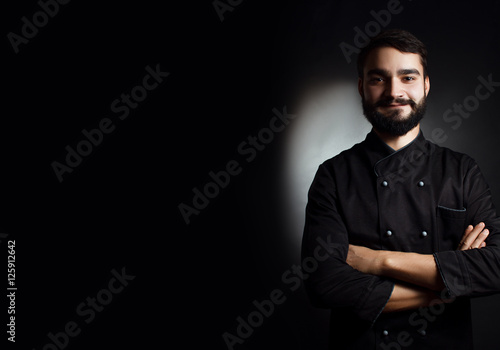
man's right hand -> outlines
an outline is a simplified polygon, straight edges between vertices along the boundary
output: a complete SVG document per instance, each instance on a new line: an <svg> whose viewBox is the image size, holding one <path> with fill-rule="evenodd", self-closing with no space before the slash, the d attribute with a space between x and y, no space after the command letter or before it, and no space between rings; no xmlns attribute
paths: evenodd
<svg viewBox="0 0 500 350"><path fill-rule="evenodd" d="M458 246L457 250L466 250L471 249L482 248L486 246L485 240L488 237L489 231L488 229L485 229L485 223L481 222L475 226L469 225L466 229L461 241Z"/></svg>

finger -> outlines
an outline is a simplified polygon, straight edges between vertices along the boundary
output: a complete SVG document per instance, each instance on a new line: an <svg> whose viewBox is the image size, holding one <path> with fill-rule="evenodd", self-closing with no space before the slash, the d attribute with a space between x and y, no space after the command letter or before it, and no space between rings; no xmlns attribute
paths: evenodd
<svg viewBox="0 0 500 350"><path fill-rule="evenodd" d="M475 231L476 228L480 229L480 227L478 227L479 223L475 228L473 225L469 225L466 229L458 248L458 249L462 250L466 250L470 248L470 246L475 239L477 235L480 231Z"/></svg>
<svg viewBox="0 0 500 350"><path fill-rule="evenodd" d="M482 242L479 248L482 248L486 247L486 243L484 242Z"/></svg>
<svg viewBox="0 0 500 350"><path fill-rule="evenodd" d="M480 223L476 225L472 231L467 235L463 244L460 248L462 250L470 249L473 243L479 235L483 230L485 226L484 222L480 222Z"/></svg>
<svg viewBox="0 0 500 350"><path fill-rule="evenodd" d="M484 229L476 238L474 242L471 244L470 249L480 248L478 247L480 247L483 242L484 244L485 239L488 237L489 231L488 229Z"/></svg>
<svg viewBox="0 0 500 350"><path fill-rule="evenodd" d="M458 249L460 249L462 248L464 244L466 239L470 233L473 229L474 227L472 225L468 225L460 242L458 246Z"/></svg>

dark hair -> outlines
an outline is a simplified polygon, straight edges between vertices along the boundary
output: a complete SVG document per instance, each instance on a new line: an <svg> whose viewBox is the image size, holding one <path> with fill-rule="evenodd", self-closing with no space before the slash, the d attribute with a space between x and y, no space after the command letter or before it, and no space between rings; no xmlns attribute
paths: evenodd
<svg viewBox="0 0 500 350"><path fill-rule="evenodd" d="M376 48L385 47L392 47L402 52L419 54L423 68L424 77L428 76L427 67L427 50L424 44L412 34L404 30L398 29L390 29L381 32L381 33L371 39L369 43L363 48L358 56L357 63L358 74L360 78L363 78L363 70L366 59L369 53Z"/></svg>

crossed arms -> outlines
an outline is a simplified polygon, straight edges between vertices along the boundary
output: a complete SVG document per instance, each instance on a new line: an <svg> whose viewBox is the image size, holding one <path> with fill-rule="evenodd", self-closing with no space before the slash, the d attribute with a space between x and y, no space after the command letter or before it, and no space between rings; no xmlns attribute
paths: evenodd
<svg viewBox="0 0 500 350"><path fill-rule="evenodd" d="M350 245L346 261L350 266L361 272L378 276L384 276L397 280L392 293L383 311L390 312L428 306L431 302L435 302L436 296L433 291L442 291L445 287L439 272L433 255L381 250L373 250L362 246ZM479 249L486 246L485 240L488 236L489 230L485 228L485 224L481 222L474 227L470 224L467 228L457 250Z"/></svg>
<svg viewBox="0 0 500 350"><path fill-rule="evenodd" d="M477 166L473 163L469 166L463 186L463 195L466 199L467 215L464 222L472 223L477 226L467 228L458 249L450 250L439 249L432 254L422 254L375 250L349 244L350 232L346 224L345 211L339 206L341 199L337 190L332 167L325 165L320 166L309 192L309 199L306 210L306 220L302 245L302 258L310 260L314 256L316 264L305 281L306 290L313 305L329 309L338 308L347 308L361 319L372 322L383 312L411 309L430 304L436 297L435 291L446 291L450 298L482 296L500 292L500 219L496 213L489 189ZM323 257L317 254L317 249L327 246L328 254ZM446 232L449 237L455 232ZM484 243L487 235L487 247ZM487 231L483 223L487 224Z"/></svg>

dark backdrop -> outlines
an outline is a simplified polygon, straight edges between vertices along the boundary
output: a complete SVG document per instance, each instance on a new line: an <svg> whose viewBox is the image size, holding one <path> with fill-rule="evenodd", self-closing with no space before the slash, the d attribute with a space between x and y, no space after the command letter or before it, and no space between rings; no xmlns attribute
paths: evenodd
<svg viewBox="0 0 500 350"><path fill-rule="evenodd" d="M16 344L1 340L12 348L56 349L48 334L53 334L66 349L111 348L148 348L178 345L183 348L227 348L222 334L245 335L233 349L324 349L327 341L327 311L311 308L293 271L300 262L300 228L289 224L302 215L289 210L289 192L298 190L289 184L289 160L293 125L308 125L300 106L312 88L319 89L347 81L356 82L355 63L348 63L339 45L344 42L355 46L355 27L366 33L367 24L393 1L209 1L192 2L70 2L50 7L53 17L35 14L43 8L35 0L4 4L1 23L3 36L3 88L0 146L2 165L0 248L6 262L7 240L16 240L17 325ZM500 200L497 101L495 90L459 122L442 119L446 111L475 93L479 75L500 82L499 26L500 6L499 1L451 2L401 0L396 13L379 20L389 28L405 28L428 44L431 87L428 114L422 126L427 137L438 127L449 137L441 145L472 155L478 162L490 184L498 207ZM493 296L474 300L474 330L477 349L495 349L500 297ZM95 129L107 117L115 127L60 183L51 165L54 161L65 162L68 146L75 148L85 137L82 131ZM170 73L122 120L111 104L143 83L148 67ZM210 173L218 174L224 188L211 188L214 198L199 201L199 213L191 215L187 225L178 207L182 203L193 207L194 188L201 190L212 180ZM281 132L267 132L271 119L285 110L297 116ZM8 33L22 34L22 27L35 16L41 28L28 31L16 54ZM113 270L130 276L120 293L108 292ZM77 311L82 302L90 310L88 298L99 298L92 320ZM77 325L80 333L73 337L61 335L67 325ZM344 135L341 125L328 131L334 139ZM347 149L360 139L359 135L338 145ZM267 305L266 316L258 317L256 304ZM235 176L219 175L229 162ZM281 304L271 307L266 302L272 293ZM252 314L254 327L238 326ZM265 139L250 150L252 135ZM364 128L368 125L357 111L352 114ZM7 323L7 298L3 298L2 315Z"/></svg>

